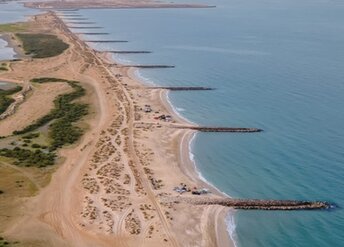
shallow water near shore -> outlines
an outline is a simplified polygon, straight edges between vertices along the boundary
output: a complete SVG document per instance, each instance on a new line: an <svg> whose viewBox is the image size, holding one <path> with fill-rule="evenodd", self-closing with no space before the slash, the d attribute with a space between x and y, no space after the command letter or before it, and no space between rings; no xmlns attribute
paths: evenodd
<svg viewBox="0 0 344 247"><path fill-rule="evenodd" d="M13 49L13 48L8 47L8 45L7 41L6 41L2 39L1 38L1 34L0 36L0 60L13 59L15 55L15 53Z"/></svg>
<svg viewBox="0 0 344 247"><path fill-rule="evenodd" d="M17 2L8 2L8 3L0 5L0 24L11 23L22 21L25 21L29 15L33 15L39 12L36 10L30 9L23 7L23 5ZM15 52L13 48L8 47L8 42L2 39L1 38L1 33L0 35L0 60L7 60L15 58L16 53Z"/></svg>
<svg viewBox="0 0 344 247"><path fill-rule="evenodd" d="M344 142L344 117L342 113L344 89L344 31L343 4L337 1L305 1L216 1L217 8L212 9L158 10L84 10L79 12L105 29L110 35L96 38L129 40L126 44L95 44L96 48L102 50L148 50L154 53L114 56L126 64L153 64L176 65L176 69L156 70L140 70L139 74L142 79L162 85L181 86L210 86L218 89L213 91L183 92L170 92L170 100L181 115L201 125L263 128L265 132L256 134L216 134L202 133L197 135L193 144L193 156L203 177L229 195L242 198L327 200L344 206L343 184ZM235 240L239 247L264 246L341 246L344 241L344 214L342 209L331 211L268 212L250 211L240 211L235 216ZM229 229L233 232L233 220L229 219Z"/></svg>

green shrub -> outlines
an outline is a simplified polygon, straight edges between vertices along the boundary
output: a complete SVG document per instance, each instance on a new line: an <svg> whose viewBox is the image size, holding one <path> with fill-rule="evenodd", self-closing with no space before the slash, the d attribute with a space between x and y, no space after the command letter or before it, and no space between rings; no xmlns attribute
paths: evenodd
<svg viewBox="0 0 344 247"><path fill-rule="evenodd" d="M31 80L32 82L41 83L63 81L67 82L74 90L73 92L61 95L57 97L54 101L55 108L51 112L39 119L34 123L26 127L22 130L13 132L14 135L22 134L32 131L51 122L53 123L49 127L49 135L52 140L49 149L51 151L55 150L61 147L66 144L71 144L77 141L83 133L82 129L72 124L79 120L88 113L88 105L79 103L74 103L73 101L85 95L85 89L80 86L78 82L55 78L36 78Z"/></svg>
<svg viewBox="0 0 344 247"><path fill-rule="evenodd" d="M22 137L24 139L31 139L36 138L40 136L40 133L32 133L28 134Z"/></svg>
<svg viewBox="0 0 344 247"><path fill-rule="evenodd" d="M31 147L37 149L35 148L40 148L42 147L38 144L35 143L31 145Z"/></svg>
<svg viewBox="0 0 344 247"><path fill-rule="evenodd" d="M30 81L36 83L41 83L56 82L69 82L68 80L56 78L44 77L40 78L35 78Z"/></svg>
<svg viewBox="0 0 344 247"><path fill-rule="evenodd" d="M69 45L65 43L56 36L55 35L45 34L21 33L17 33L16 36L21 40L23 44L23 48L26 54L32 54L33 59L34 58L44 58L56 56L62 54L69 46Z"/></svg>
<svg viewBox="0 0 344 247"><path fill-rule="evenodd" d="M22 87L18 86L12 89L6 90L4 90L0 89L0 114L1 114L6 111L9 106L14 102L14 99L10 98L9 96L14 94L22 90Z"/></svg>
<svg viewBox="0 0 344 247"><path fill-rule="evenodd" d="M17 159L14 163L15 165L22 166L29 166L44 167L53 165L55 160L56 156L55 154L51 152L47 153L42 152L41 150L37 150L33 151L17 147L13 149L0 149L0 156Z"/></svg>

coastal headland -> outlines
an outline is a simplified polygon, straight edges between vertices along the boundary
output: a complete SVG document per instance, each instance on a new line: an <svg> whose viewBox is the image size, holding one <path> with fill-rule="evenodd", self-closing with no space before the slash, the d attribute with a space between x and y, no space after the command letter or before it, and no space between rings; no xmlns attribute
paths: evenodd
<svg viewBox="0 0 344 247"><path fill-rule="evenodd" d="M0 199L1 219L0 235L28 246L176 246L233 246L233 242L228 238L224 224L224 218L233 208L286 210L297 209L321 209L331 207L326 202L233 200L227 198L209 185L200 180L189 157L188 143L195 131L202 131L202 127L192 125L179 118L173 111L164 96L169 88L147 88L132 76L134 67L123 66L111 60L111 53L100 53L93 50L76 34L71 32L66 24L53 12L33 16L20 30L13 27L14 47L23 47L28 34L45 34L46 39L57 38L62 49L58 54L35 58L33 51L18 61L9 62L9 70L0 74L0 79L23 85L28 82L32 83L31 91L11 115L0 122L2 138L0 144L8 148L14 145L36 144L41 147L45 140L49 151L42 151L41 157L46 158L46 166L30 167L31 159L25 167L7 156L0 159L1 168L7 169L0 181ZM57 144L55 137L56 124L62 121L73 121L74 126L67 122L62 125L63 130L73 130L78 138ZM223 132L261 132L258 128L217 128ZM34 132L30 131L37 122L47 116L54 117L54 122L39 126ZM12 118L20 120L21 125L1 125ZM51 7L54 2L44 2L30 7ZM16 173L17 187L8 185ZM72 2L59 2L61 8L68 8ZM2 154L11 155L11 151L5 150ZM204 127L203 131L208 132L211 127ZM64 115L72 115L65 120ZM74 4L72 8L81 8ZM22 32L27 35L17 35ZM77 119L73 114L79 114Z"/></svg>

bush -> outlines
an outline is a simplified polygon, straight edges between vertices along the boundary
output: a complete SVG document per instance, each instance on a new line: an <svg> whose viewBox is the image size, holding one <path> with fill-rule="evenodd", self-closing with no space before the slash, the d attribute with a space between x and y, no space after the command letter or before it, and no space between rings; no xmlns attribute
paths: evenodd
<svg viewBox="0 0 344 247"><path fill-rule="evenodd" d="M62 54L69 46L69 45L65 43L54 35L46 34L37 34L21 33L17 33L16 36L21 40L23 44L23 48L26 54L32 54L33 59L34 58L44 58L56 56Z"/></svg>
<svg viewBox="0 0 344 247"><path fill-rule="evenodd" d="M9 96L18 92L22 90L22 87L18 86L12 89L6 90L4 90L0 89L0 114L1 114L7 110L7 108L15 101L11 98L7 96Z"/></svg>
<svg viewBox="0 0 344 247"><path fill-rule="evenodd" d="M69 82L68 80L56 78L44 77L40 78L35 78L31 80L31 82L36 83L41 83L56 82Z"/></svg>
<svg viewBox="0 0 344 247"><path fill-rule="evenodd" d="M44 153L40 150L31 151L31 150L19 148L20 147L17 147L13 149L0 149L0 156L17 159L14 163L15 165L22 166L29 166L44 167L48 166L53 165L55 160L56 156L55 154L50 152L48 153Z"/></svg>
<svg viewBox="0 0 344 247"><path fill-rule="evenodd" d="M51 112L39 119L34 123L26 127L22 130L13 132L14 135L23 134L35 130L40 127L45 125L53 120L61 118L64 121L56 121L60 124L66 122L72 123L78 121L83 116L88 113L88 106L85 104L71 103L76 99L85 95L85 89L78 85L78 82L72 81L68 81L68 83L74 90L74 92L58 96L54 101L55 108Z"/></svg>
<svg viewBox="0 0 344 247"><path fill-rule="evenodd" d="M33 148L40 148L42 147L38 144L35 143L30 146Z"/></svg>
<svg viewBox="0 0 344 247"><path fill-rule="evenodd" d="M85 95L85 89L79 85L79 83L75 81L68 81L63 79L53 78L35 78L30 81L38 83L55 82L59 82L64 81L68 83L74 90L73 92L58 96L54 101L55 108L51 112L39 119L34 123L26 127L22 130L13 132L14 135L22 134L33 131L42 126L54 120L54 121L49 127L49 134L52 140L49 149L51 151L55 150L61 147L66 144L72 144L78 140L83 133L83 131L79 127L72 125L79 120L88 113L88 106L85 104L73 103L73 101ZM26 135L30 137L33 135L32 134Z"/></svg>
<svg viewBox="0 0 344 247"><path fill-rule="evenodd" d="M31 139L36 138L40 136L40 133L32 133L28 134L22 137L24 139Z"/></svg>

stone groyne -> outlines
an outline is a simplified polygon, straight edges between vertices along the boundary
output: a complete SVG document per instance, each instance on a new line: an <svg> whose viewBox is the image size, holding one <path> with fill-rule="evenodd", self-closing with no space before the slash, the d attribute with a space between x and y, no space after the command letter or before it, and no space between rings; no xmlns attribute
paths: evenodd
<svg viewBox="0 0 344 247"><path fill-rule="evenodd" d="M243 133L250 133L261 132L264 130L257 128L244 128L226 127L211 127L193 126L174 126L174 128L185 129L189 129L198 131L203 132L224 132Z"/></svg>
<svg viewBox="0 0 344 247"><path fill-rule="evenodd" d="M201 198L179 197L174 200L174 202L179 203L181 202L188 203L195 205L219 205L227 207L231 207L236 209L251 210L282 210L286 211L293 210L309 210L330 209L336 206L324 201L313 201L291 200L271 200L249 199L233 199L229 198L221 199Z"/></svg>
<svg viewBox="0 0 344 247"><path fill-rule="evenodd" d="M118 50L120 51L116 51L112 50L114 51L97 51L100 52L110 53L119 54L148 54L153 52L150 51L128 51L124 50L122 51Z"/></svg>
<svg viewBox="0 0 344 247"><path fill-rule="evenodd" d="M82 17L82 15L78 14L63 14L59 15L59 17Z"/></svg>
<svg viewBox="0 0 344 247"><path fill-rule="evenodd" d="M158 69L163 68L175 68L175 66L165 65L125 65L120 67L131 67L145 69L151 69L160 68Z"/></svg>
<svg viewBox="0 0 344 247"><path fill-rule="evenodd" d="M215 90L215 88L205 87L147 87L150 89L163 89L173 91L198 91L211 90Z"/></svg>
<svg viewBox="0 0 344 247"><path fill-rule="evenodd" d="M80 33L76 33L74 34L85 35L109 35L109 33L105 32L78 32Z"/></svg>
<svg viewBox="0 0 344 247"><path fill-rule="evenodd" d="M68 22L68 24L96 24L96 22L91 22L83 21L85 22L81 21L70 21L72 22ZM78 28L82 28L84 27L80 27ZM101 28L100 26L99 28Z"/></svg>
<svg viewBox="0 0 344 247"><path fill-rule="evenodd" d="M84 42L93 43L126 43L129 41L123 40L87 40Z"/></svg>
<svg viewBox="0 0 344 247"><path fill-rule="evenodd" d="M102 27L96 26L68 26L68 28L77 29L102 29ZM78 24L76 23L71 23L74 24ZM80 24L80 22L77 23Z"/></svg>
<svg viewBox="0 0 344 247"><path fill-rule="evenodd" d="M88 18L78 17L70 17L66 18L63 19L67 20L90 20Z"/></svg>

